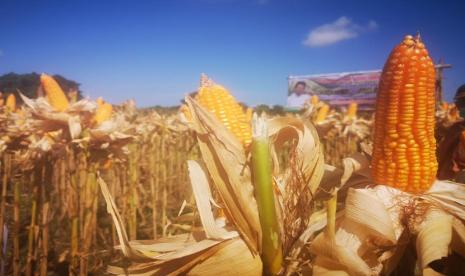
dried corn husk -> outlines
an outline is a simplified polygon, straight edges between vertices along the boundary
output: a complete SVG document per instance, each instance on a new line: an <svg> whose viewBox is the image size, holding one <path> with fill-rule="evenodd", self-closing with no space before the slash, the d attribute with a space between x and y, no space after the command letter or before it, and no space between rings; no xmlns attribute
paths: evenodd
<svg viewBox="0 0 465 276"><path fill-rule="evenodd" d="M253 192L250 169L246 164L247 160L242 146L238 139L221 124L212 114L207 111L191 98L187 97L186 101L190 109L193 119L193 125L198 137L198 141L204 162L212 179L212 183L218 191L228 213L231 214L232 223L236 226L241 236L254 254L258 252L260 247L261 233L257 207Z"/></svg>
<svg viewBox="0 0 465 276"><path fill-rule="evenodd" d="M381 185L358 189L349 188L345 204L344 216L337 220L338 226L334 240L322 233L312 242L311 249L317 256L314 265L314 271L341 273L341 270L351 275L370 275L389 274L397 265L410 238L415 236L418 259L422 270L428 270L431 262L446 257L451 249L460 254L464 254L463 247L465 240L464 231L465 227L461 219L465 205L463 201L465 190L456 183L436 181L430 190L422 195L413 195L396 189ZM345 185L351 186L351 178Z"/></svg>
<svg viewBox="0 0 465 276"><path fill-rule="evenodd" d="M62 128L67 128L72 139L76 138L80 135L82 130L81 119L82 113L87 113L89 114L96 109L96 104L87 99L84 99L73 104L63 112L55 111L53 107L49 104L45 98L39 98L35 100L30 99L20 93L20 95L25 104L30 108L32 113L37 119L38 128L53 131Z"/></svg>
<svg viewBox="0 0 465 276"><path fill-rule="evenodd" d="M129 268L122 268L109 266L107 272L114 274L121 274L128 273L132 275L146 272L150 275L165 275L169 273L178 274L188 271L195 266L192 276L207 270L213 274L217 270L213 269L218 266L218 271L222 271L231 264L237 265L237 273L250 273L254 275L261 275L261 264L260 259L252 254L241 239L237 238L237 232L227 230L221 227L213 221L213 215L208 194L208 185L205 174L198 163L191 161L189 164L191 177L193 181L194 192L199 199L197 203L205 230L195 231L189 234L175 236L168 239L161 239L155 242L130 242L119 214L105 182L99 176L98 181L107 204L107 211L111 214L117 230L121 249L125 256L134 262ZM205 260L209 260L198 266L196 266ZM206 191L207 197L201 194ZM228 259L234 256L234 260Z"/></svg>
<svg viewBox="0 0 465 276"><path fill-rule="evenodd" d="M323 176L324 170L323 152L315 128L310 124L304 124L301 119L289 117L276 117L268 121L270 138L272 146L273 163L276 186L279 190L278 197L280 205L280 215L282 218L282 222L284 246L284 254L287 254L290 248L308 226L310 216L313 210L312 204L310 204ZM282 174L280 168L285 164L279 164L277 156L277 152L281 151L286 142L292 142L289 151L289 163Z"/></svg>

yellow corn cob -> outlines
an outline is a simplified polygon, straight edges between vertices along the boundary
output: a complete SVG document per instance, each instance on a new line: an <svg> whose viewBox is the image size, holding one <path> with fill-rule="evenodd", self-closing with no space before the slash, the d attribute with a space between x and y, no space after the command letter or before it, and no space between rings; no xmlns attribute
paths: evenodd
<svg viewBox="0 0 465 276"><path fill-rule="evenodd" d="M355 118L357 114L357 110L358 106L356 102L351 102L349 105L347 112L347 118L352 119L354 119Z"/></svg>
<svg viewBox="0 0 465 276"><path fill-rule="evenodd" d="M108 103L103 103L99 105L98 106L96 112L94 116L94 120L97 125L101 124L101 123L110 119L112 114L112 105Z"/></svg>
<svg viewBox="0 0 465 276"><path fill-rule="evenodd" d="M99 106L103 104L104 102L103 98L102 97L98 97L96 100L97 105Z"/></svg>
<svg viewBox="0 0 465 276"><path fill-rule="evenodd" d="M201 87L196 96L196 100L204 107L215 115L241 142L245 147L251 143L252 139L250 120L248 120L246 114L243 109L231 94L222 86L214 84L215 85Z"/></svg>
<svg viewBox="0 0 465 276"><path fill-rule="evenodd" d="M59 85L52 77L45 74L40 75L41 85L46 94L47 99L51 106L57 111L63 111L67 109L69 105L69 104L68 100L63 91L60 87Z"/></svg>
<svg viewBox="0 0 465 276"><path fill-rule="evenodd" d="M249 107L248 109L247 107L246 114L246 118L247 122L251 122L253 117L253 109Z"/></svg>
<svg viewBox="0 0 465 276"><path fill-rule="evenodd" d="M316 95L312 95L310 102L312 105L317 105L319 102L319 97Z"/></svg>
<svg viewBox="0 0 465 276"><path fill-rule="evenodd" d="M315 123L319 123L325 120L328 114L329 110L329 106L326 104L325 104L318 110L317 115L315 121Z"/></svg>
<svg viewBox="0 0 465 276"><path fill-rule="evenodd" d="M19 119L17 119L18 126L19 125L24 125L26 121L26 115L23 109L17 109L16 112L17 116L18 114Z"/></svg>
<svg viewBox="0 0 465 276"><path fill-rule="evenodd" d="M420 193L429 189L435 179L437 170L436 151L436 143L434 134L435 124L435 71L433 63L424 45L417 36L416 40L410 36L406 36L402 42L392 51L383 69L379 85L379 90L377 95L372 166L372 173L376 184L386 184L413 193Z"/></svg>
<svg viewBox="0 0 465 276"><path fill-rule="evenodd" d="M8 111L13 112L16 110L16 96L15 98L14 94L9 94L9 96L7 98L6 103L6 107Z"/></svg>

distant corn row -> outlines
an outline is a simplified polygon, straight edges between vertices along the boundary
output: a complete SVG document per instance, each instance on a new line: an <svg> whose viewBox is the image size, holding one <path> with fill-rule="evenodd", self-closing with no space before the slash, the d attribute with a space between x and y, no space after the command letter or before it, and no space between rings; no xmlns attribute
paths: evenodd
<svg viewBox="0 0 465 276"><path fill-rule="evenodd" d="M168 118L155 113L139 115L131 101L115 107L101 99L76 101L66 96L54 79L46 75L41 75L41 85L46 94L45 98L29 99L21 95L24 106L16 106L16 97L7 94L0 102L0 177L1 182L0 223L0 275L44 275L48 273L82 275L102 269L102 264L113 254L107 250L117 244L117 233L107 214L96 180L99 174L110 184L110 188L125 221L130 238L158 238L183 230L183 225L176 220L176 215L181 207L184 199L189 200L191 192L187 182L186 158L195 158L197 153L193 137L176 117Z"/></svg>
<svg viewBox="0 0 465 276"><path fill-rule="evenodd" d="M313 96L310 102L305 105L304 115L316 126L321 141L323 145L325 156L325 163L341 167L343 158L344 158L356 152L362 151L361 146L371 144L371 131L373 123L372 112L364 112L361 117L358 113L358 107L357 103L353 102L347 106L337 110L332 108L326 103L319 101L318 96Z"/></svg>

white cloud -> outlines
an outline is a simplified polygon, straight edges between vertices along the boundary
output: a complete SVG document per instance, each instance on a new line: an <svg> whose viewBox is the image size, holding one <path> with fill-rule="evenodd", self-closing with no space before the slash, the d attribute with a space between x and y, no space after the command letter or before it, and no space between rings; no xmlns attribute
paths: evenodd
<svg viewBox="0 0 465 276"><path fill-rule="evenodd" d="M368 24L363 26L353 23L351 19L345 16L343 16L334 21L334 22L322 25L315 28L310 31L307 37L303 42L303 44L309 47L320 47L329 45L345 40L357 37L361 33L375 30L378 28L378 24L372 20L368 22Z"/></svg>

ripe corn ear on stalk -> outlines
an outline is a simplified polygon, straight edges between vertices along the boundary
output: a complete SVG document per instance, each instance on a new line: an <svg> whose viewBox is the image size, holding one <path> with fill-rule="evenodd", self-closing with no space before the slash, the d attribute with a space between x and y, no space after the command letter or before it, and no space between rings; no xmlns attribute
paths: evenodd
<svg viewBox="0 0 465 276"><path fill-rule="evenodd" d="M420 193L429 189L435 179L437 170L436 151L436 143L434 134L435 124L435 71L433 63L424 45L418 37L406 36L402 42L392 51L383 69L379 85L379 91L377 96L373 147L372 172L376 184L385 184L412 193Z"/></svg>
<svg viewBox="0 0 465 276"><path fill-rule="evenodd" d="M112 105L108 103L101 103L103 104L98 104L98 106L96 112L94 116L94 120L97 125L101 124L101 123L110 119L112 114Z"/></svg>
<svg viewBox="0 0 465 276"><path fill-rule="evenodd" d="M251 122L253 117L253 109L249 107L248 109L247 107L246 114L246 120L249 122Z"/></svg>
<svg viewBox="0 0 465 276"><path fill-rule="evenodd" d="M318 110L317 115L315 121L315 123L319 123L325 120L328 114L329 110L329 105L325 104Z"/></svg>
<svg viewBox="0 0 465 276"><path fill-rule="evenodd" d="M352 102L351 104L350 102L347 112L347 118L352 119L354 119L356 117L357 113L358 106L356 102Z"/></svg>
<svg viewBox="0 0 465 276"><path fill-rule="evenodd" d="M196 99L202 106L212 113L236 136L244 146L248 146L252 142L252 137L250 121L246 113L233 96L223 87L214 83L210 86L201 86L196 97Z"/></svg>
<svg viewBox="0 0 465 276"><path fill-rule="evenodd" d="M9 94L9 96L7 98L6 103L6 107L8 111L13 112L16 110L16 96L15 98L14 94Z"/></svg>
<svg viewBox="0 0 465 276"><path fill-rule="evenodd" d="M312 95L310 102L312 105L317 105L319 102L319 97L316 95Z"/></svg>
<svg viewBox="0 0 465 276"><path fill-rule="evenodd" d="M98 97L96 100L97 105L99 106L104 104L104 101L102 97Z"/></svg>
<svg viewBox="0 0 465 276"><path fill-rule="evenodd" d="M57 111L63 111L67 109L69 105L68 99L59 85L51 76L44 74L43 73L40 77L41 85L46 94L47 99L51 106Z"/></svg>

